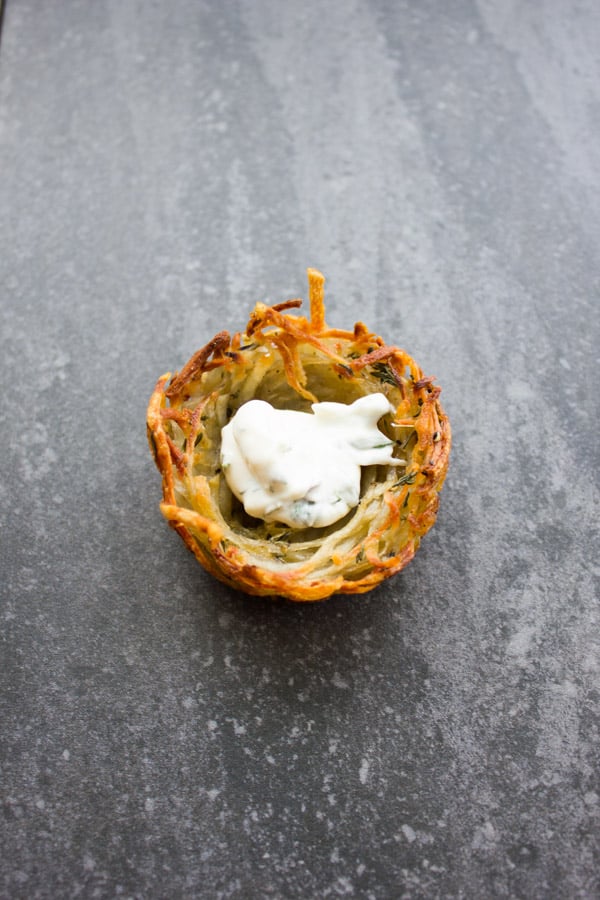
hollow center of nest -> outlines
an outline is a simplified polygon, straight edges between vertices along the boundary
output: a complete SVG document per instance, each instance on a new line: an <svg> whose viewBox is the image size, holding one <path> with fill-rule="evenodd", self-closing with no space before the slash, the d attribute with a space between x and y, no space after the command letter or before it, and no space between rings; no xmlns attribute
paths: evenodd
<svg viewBox="0 0 600 900"><path fill-rule="evenodd" d="M275 408L265 401L254 399L244 404L222 431L221 466L230 489L242 503L247 514L267 522L283 523L294 529L324 528L338 521L357 505L360 497L361 466L402 465L403 461L392 456L395 444L376 427L379 419L395 410L382 393L372 393L348 404L325 402L312 404L312 413Z"/></svg>

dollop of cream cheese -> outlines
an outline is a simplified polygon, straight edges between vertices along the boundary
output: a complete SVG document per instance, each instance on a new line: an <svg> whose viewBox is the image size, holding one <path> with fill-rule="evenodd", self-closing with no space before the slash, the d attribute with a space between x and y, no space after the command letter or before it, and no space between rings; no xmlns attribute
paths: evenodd
<svg viewBox="0 0 600 900"><path fill-rule="evenodd" d="M380 417L395 410L381 392L362 397L349 405L333 402L314 403L311 413L276 409L263 400L251 400L242 406L222 431L221 463L229 488L243 504L248 514L268 522L281 522L293 528L324 527L337 521L359 503L361 466L376 465L397 465L403 462L391 456L395 444L376 427Z"/></svg>

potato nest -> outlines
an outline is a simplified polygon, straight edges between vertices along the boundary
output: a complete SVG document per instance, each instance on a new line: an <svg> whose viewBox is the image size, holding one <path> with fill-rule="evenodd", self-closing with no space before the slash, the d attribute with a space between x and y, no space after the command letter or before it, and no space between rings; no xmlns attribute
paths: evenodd
<svg viewBox="0 0 600 900"><path fill-rule="evenodd" d="M162 478L162 513L207 571L235 589L254 595L277 595L297 601L316 601L337 593L363 593L403 569L415 554L422 536L434 525L451 446L450 424L439 402L440 390L404 350L389 345L359 321L351 332L328 327L325 321L323 275L314 269L308 269L310 318L287 311L301 307L302 300L290 300L273 306L257 303L244 333L220 332L191 358L178 374L165 373L157 382L148 407L147 424L150 447ZM396 411L379 420L379 429L397 444L393 456L406 461L406 466L371 466L362 468L360 502L342 519L328 527L296 529L250 517L229 488L220 466L221 431L241 405L252 399L264 399L276 408L310 412L313 402L334 401L348 404L374 391L384 393Z"/></svg>

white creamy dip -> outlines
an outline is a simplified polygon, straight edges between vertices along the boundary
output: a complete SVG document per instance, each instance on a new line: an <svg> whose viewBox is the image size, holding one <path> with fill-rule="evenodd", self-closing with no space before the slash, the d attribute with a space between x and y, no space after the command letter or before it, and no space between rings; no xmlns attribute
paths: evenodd
<svg viewBox="0 0 600 900"><path fill-rule="evenodd" d="M252 400L243 405L222 431L221 463L229 488L243 504L248 514L268 522L282 522L293 528L324 527L340 519L359 502L361 466L376 465L398 465L402 461L392 458L394 443L376 427L380 417L395 410L381 392L360 398L350 405L332 402L312 404L313 414L289 410L277 410L265 401Z"/></svg>

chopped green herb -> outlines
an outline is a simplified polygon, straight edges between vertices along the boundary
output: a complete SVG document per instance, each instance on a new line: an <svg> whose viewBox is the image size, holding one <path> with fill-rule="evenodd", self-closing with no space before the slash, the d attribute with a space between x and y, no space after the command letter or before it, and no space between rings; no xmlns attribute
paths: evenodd
<svg viewBox="0 0 600 900"><path fill-rule="evenodd" d="M396 387L398 386L397 381L388 363L378 362L371 367L372 373L381 381Z"/></svg>
<svg viewBox="0 0 600 900"><path fill-rule="evenodd" d="M410 473L407 473L398 480L392 487L396 487L408 484L411 485L415 482L418 472L414 471Z"/></svg>

